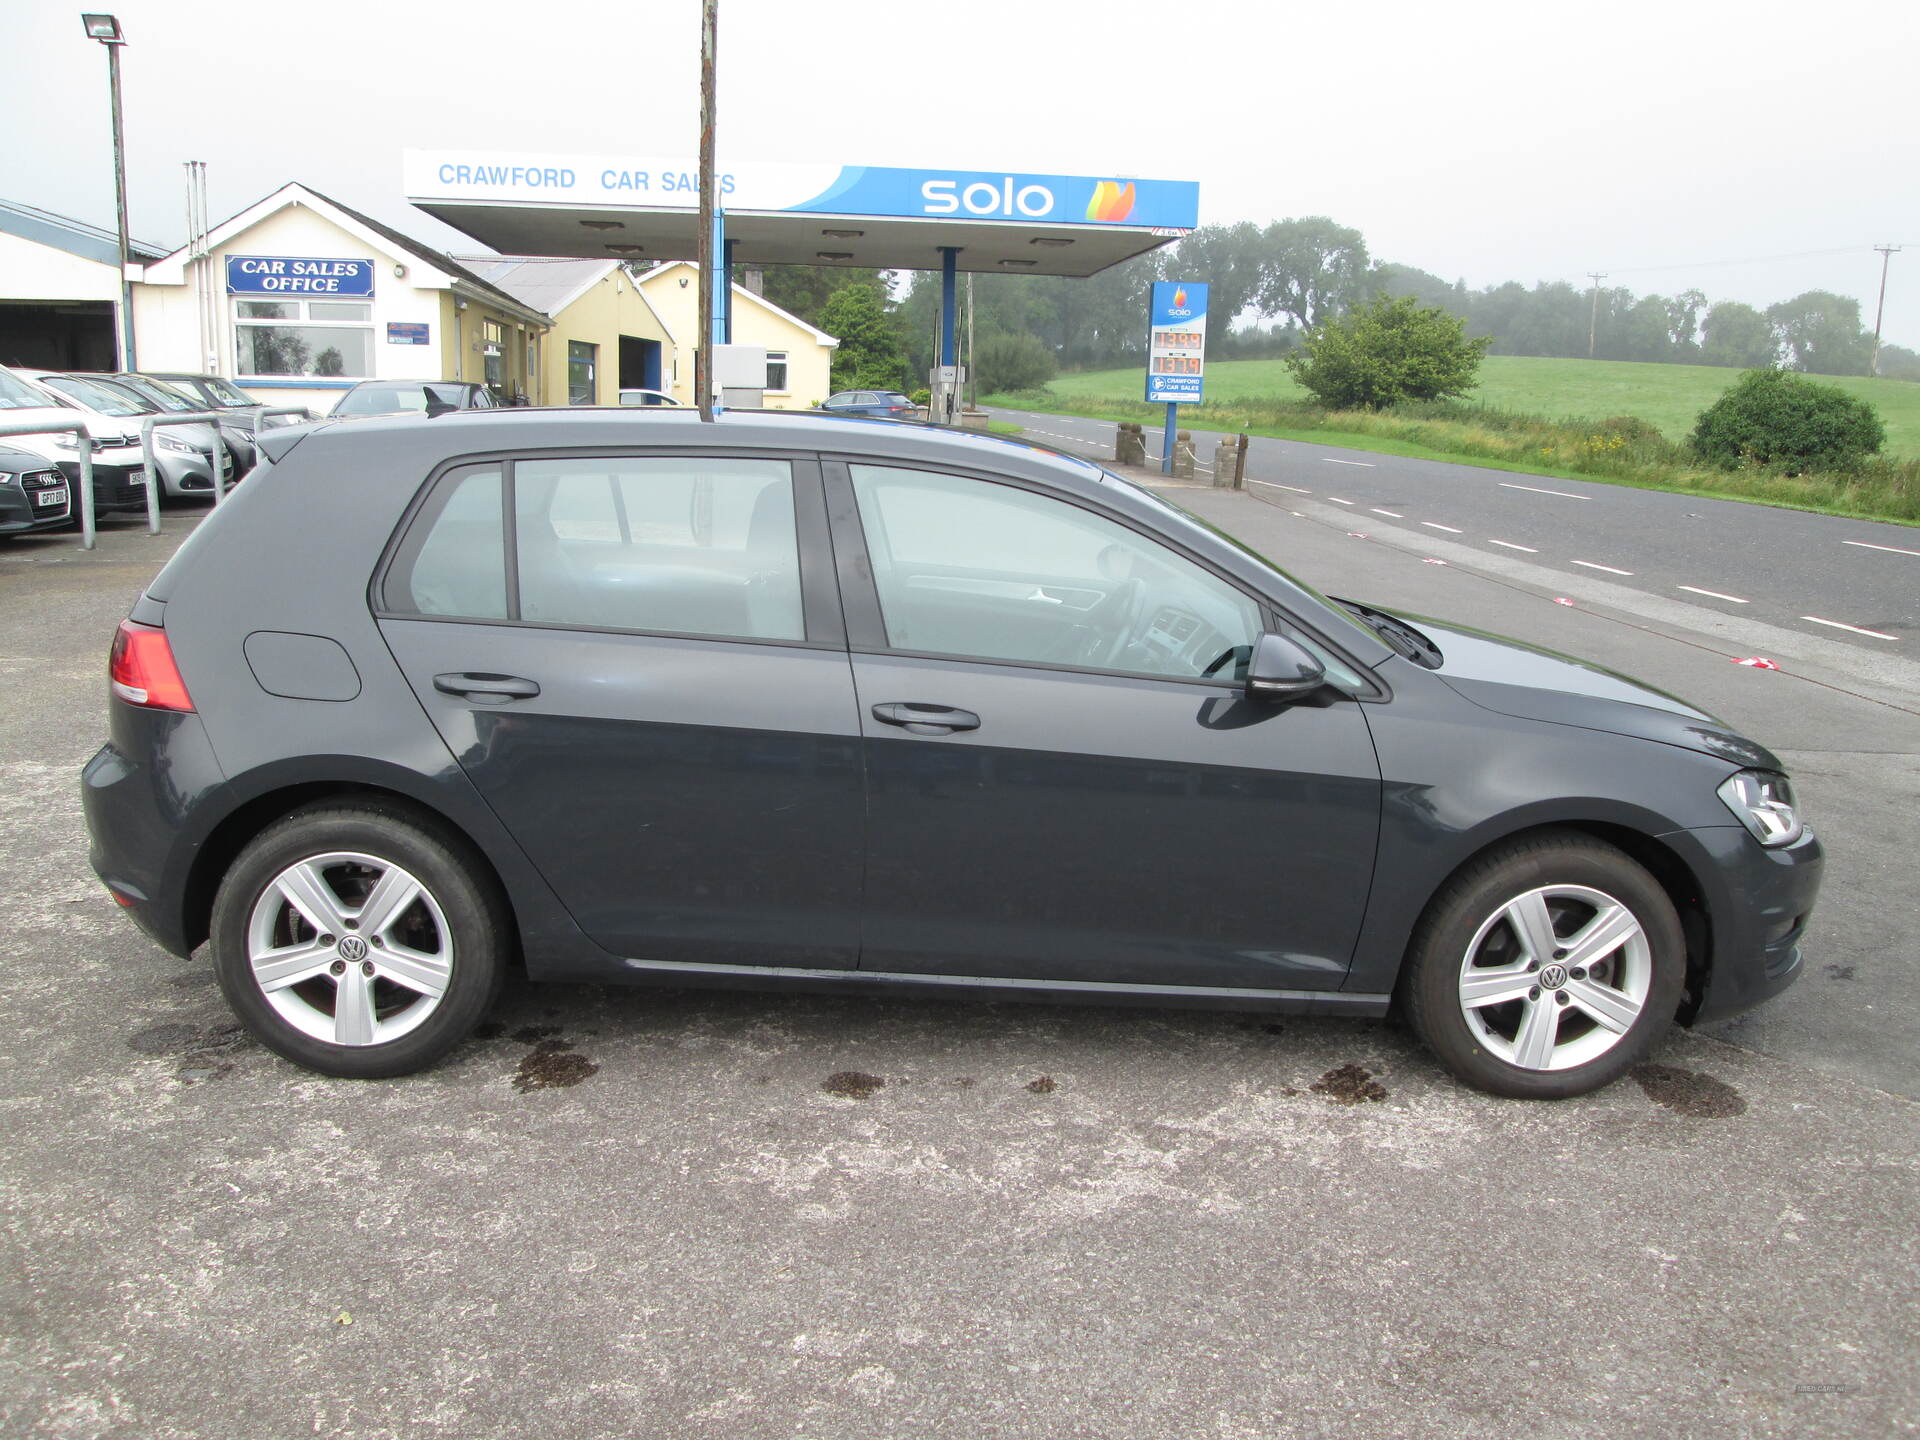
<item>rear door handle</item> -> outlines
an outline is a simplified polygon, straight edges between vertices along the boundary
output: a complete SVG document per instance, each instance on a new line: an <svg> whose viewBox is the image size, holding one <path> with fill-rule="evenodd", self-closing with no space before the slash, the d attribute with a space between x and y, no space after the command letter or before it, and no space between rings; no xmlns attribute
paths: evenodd
<svg viewBox="0 0 1920 1440"><path fill-rule="evenodd" d="M499 704L510 700L535 698L542 692L539 684L531 679L486 672L455 672L435 675L433 681L435 689L446 694L465 697L486 704Z"/></svg>
<svg viewBox="0 0 1920 1440"><path fill-rule="evenodd" d="M876 720L901 727L915 734L943 734L980 728L980 717L973 712L941 705L916 702L890 702L873 705L871 712Z"/></svg>

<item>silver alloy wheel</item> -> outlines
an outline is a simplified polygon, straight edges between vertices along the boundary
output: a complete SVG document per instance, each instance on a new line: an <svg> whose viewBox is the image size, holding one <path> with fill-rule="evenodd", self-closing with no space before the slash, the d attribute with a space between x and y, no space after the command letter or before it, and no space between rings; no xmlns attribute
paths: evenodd
<svg viewBox="0 0 1920 1440"><path fill-rule="evenodd" d="M419 1027L439 1005L451 980L454 952L452 933L438 902L421 882L397 865L370 854L341 851L313 855L287 866L266 886L252 908L248 929L248 958L254 981L281 1019L313 1039L341 1046L361 1047L391 1042Z"/></svg>
<svg viewBox="0 0 1920 1440"><path fill-rule="evenodd" d="M1613 1048L1642 1014L1653 980L1652 950L1647 935L1631 910L1617 899L1591 887L1567 884L1532 889L1510 900L1480 925L1463 958L1458 985L1459 1002L1469 1029L1490 1054L1517 1067L1539 1071L1564 1070L1590 1062Z"/></svg>

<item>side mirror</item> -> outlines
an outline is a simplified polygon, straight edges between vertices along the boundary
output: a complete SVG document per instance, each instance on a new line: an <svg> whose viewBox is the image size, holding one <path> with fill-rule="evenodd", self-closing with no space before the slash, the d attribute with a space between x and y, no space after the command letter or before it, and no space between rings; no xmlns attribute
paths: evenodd
<svg viewBox="0 0 1920 1440"><path fill-rule="evenodd" d="M1246 674L1245 686L1248 698L1282 702L1301 698L1319 689L1326 681L1325 669L1321 661L1295 641L1282 634L1268 632L1260 635L1254 644Z"/></svg>

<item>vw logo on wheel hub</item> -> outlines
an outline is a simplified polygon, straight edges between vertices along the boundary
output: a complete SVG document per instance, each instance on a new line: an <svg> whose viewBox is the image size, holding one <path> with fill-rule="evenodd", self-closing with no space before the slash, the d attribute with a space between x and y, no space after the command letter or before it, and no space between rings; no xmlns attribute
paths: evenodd
<svg viewBox="0 0 1920 1440"><path fill-rule="evenodd" d="M1543 989L1553 990L1560 988L1567 982L1568 972L1564 965L1554 963L1546 966L1539 973L1539 983ZM345 954L344 944L341 953Z"/></svg>
<svg viewBox="0 0 1920 1440"><path fill-rule="evenodd" d="M339 956L344 960L351 962L358 962L366 958L368 947L366 941L357 935L350 935L342 938L337 947Z"/></svg>

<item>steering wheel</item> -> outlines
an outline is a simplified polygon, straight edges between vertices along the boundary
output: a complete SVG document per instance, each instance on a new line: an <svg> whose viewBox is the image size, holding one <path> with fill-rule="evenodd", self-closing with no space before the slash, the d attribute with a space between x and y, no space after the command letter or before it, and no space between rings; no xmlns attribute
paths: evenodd
<svg viewBox="0 0 1920 1440"><path fill-rule="evenodd" d="M1090 611L1081 623L1088 637L1080 660L1104 668L1112 668L1135 636L1147 606L1148 592L1144 582L1136 576L1126 580ZM1112 634L1111 643L1102 648L1101 637L1110 630Z"/></svg>

